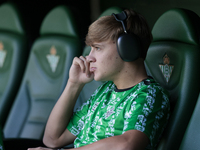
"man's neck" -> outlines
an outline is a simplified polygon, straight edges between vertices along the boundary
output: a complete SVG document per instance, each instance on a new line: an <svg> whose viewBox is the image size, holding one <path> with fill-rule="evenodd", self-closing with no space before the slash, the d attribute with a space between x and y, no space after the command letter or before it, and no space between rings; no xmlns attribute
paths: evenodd
<svg viewBox="0 0 200 150"><path fill-rule="evenodd" d="M143 60L137 60L137 62L127 63L126 67L124 67L124 68L119 76L113 81L115 85L116 85L118 89L124 89L135 86L136 85L142 81L143 80L147 78L148 78L144 64Z"/></svg>

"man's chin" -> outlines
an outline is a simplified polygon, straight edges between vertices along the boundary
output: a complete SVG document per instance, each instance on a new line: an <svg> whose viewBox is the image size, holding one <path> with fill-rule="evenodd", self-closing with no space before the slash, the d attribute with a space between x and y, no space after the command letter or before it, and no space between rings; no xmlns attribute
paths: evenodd
<svg viewBox="0 0 200 150"><path fill-rule="evenodd" d="M99 78L94 76L94 80L96 81L99 81L104 82L108 80L101 78Z"/></svg>

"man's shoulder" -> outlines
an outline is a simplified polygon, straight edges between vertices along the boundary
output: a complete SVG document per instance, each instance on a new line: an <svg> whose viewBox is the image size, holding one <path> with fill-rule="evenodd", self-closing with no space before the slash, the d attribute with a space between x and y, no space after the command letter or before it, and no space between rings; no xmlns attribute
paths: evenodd
<svg viewBox="0 0 200 150"><path fill-rule="evenodd" d="M166 95L169 96L169 92L163 87L159 84L161 83L156 82L153 78L148 78L139 83L137 87L139 89L136 91L141 92L143 91L144 92L150 93L148 92L153 93L151 92L156 93L161 93Z"/></svg>

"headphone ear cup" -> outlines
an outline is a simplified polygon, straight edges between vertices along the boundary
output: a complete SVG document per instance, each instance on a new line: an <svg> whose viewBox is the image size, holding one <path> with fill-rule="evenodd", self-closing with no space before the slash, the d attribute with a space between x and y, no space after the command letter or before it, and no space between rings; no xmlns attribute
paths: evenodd
<svg viewBox="0 0 200 150"><path fill-rule="evenodd" d="M141 56L141 52L142 48L141 43L139 39L136 35L132 34L122 33L124 34L120 35L117 41L117 49L119 54L122 59L123 60L129 62L133 61L137 59Z"/></svg>

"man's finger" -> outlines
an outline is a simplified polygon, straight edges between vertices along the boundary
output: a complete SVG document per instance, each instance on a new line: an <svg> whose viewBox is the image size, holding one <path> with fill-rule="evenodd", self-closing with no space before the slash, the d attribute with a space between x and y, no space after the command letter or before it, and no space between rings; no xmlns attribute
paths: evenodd
<svg viewBox="0 0 200 150"><path fill-rule="evenodd" d="M79 66L81 68L82 72L85 72L85 63L83 59L79 57L80 58L76 57L74 59L74 64Z"/></svg>

